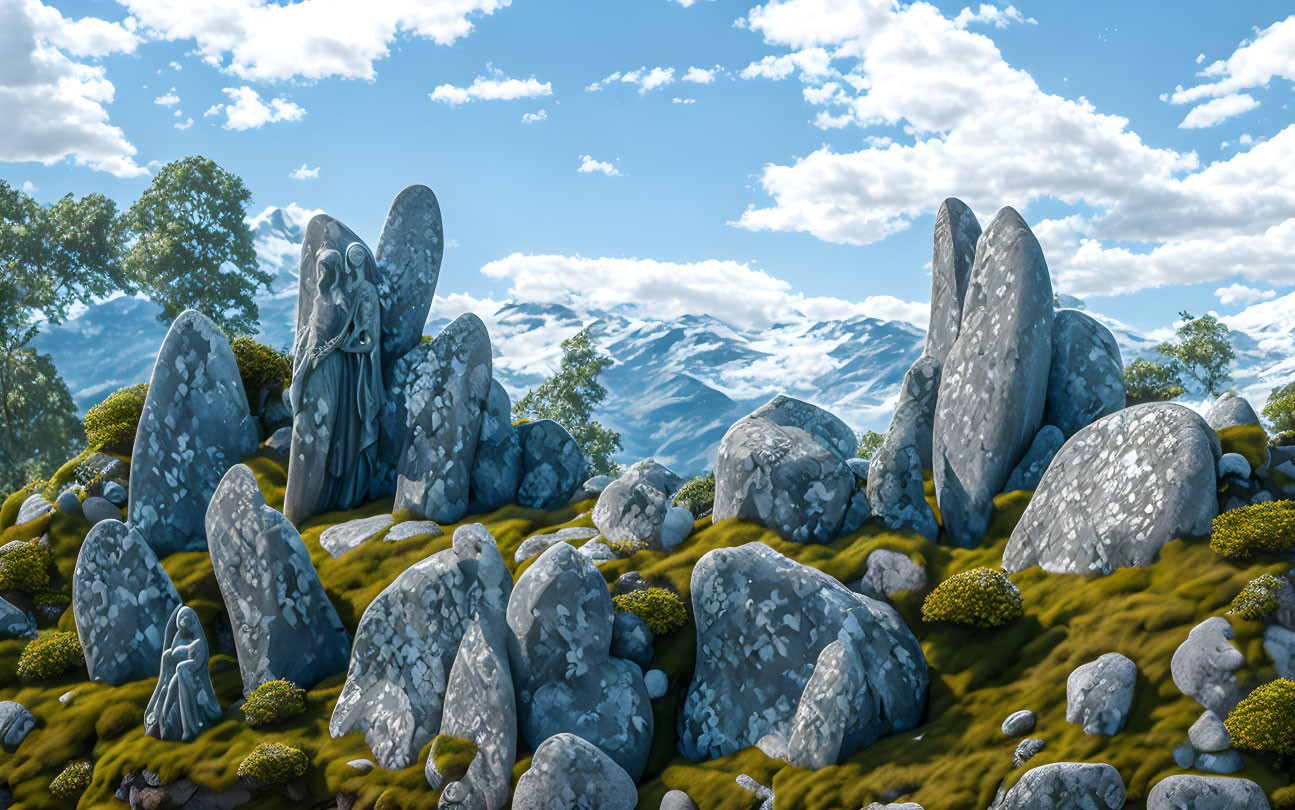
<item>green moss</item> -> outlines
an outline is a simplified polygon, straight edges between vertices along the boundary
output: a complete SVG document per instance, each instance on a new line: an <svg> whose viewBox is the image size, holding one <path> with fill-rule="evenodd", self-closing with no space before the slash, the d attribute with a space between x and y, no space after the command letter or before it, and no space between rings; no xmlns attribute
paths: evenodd
<svg viewBox="0 0 1295 810"><path fill-rule="evenodd" d="M1218 431L1219 438L1223 453L1237 453L1245 457L1252 469L1259 469L1269 459L1267 434L1260 425L1238 425Z"/></svg>
<svg viewBox="0 0 1295 810"><path fill-rule="evenodd" d="M1235 748L1264 752L1286 757L1295 756L1295 681L1278 679L1257 688L1241 701L1226 719L1225 724Z"/></svg>
<svg viewBox="0 0 1295 810"><path fill-rule="evenodd" d="M75 802L85 791L89 786L93 773L93 765L87 760L80 760L71 763L49 784L49 791L54 798L67 802Z"/></svg>
<svg viewBox="0 0 1295 810"><path fill-rule="evenodd" d="M292 361L290 357L249 337L235 337L230 343L239 371L246 395L254 412L267 394L286 388L290 382L292 370Z"/></svg>
<svg viewBox="0 0 1295 810"><path fill-rule="evenodd" d="M6 545L0 551L0 590L16 590L31 595L45 591L50 582L49 570L52 563L51 553L47 548L36 542L21 542Z"/></svg>
<svg viewBox="0 0 1295 810"><path fill-rule="evenodd" d="M1245 619L1255 621L1261 620L1271 614L1277 607L1279 594L1284 582L1271 574L1264 574L1247 584L1231 603L1227 612L1231 615L1237 615Z"/></svg>
<svg viewBox="0 0 1295 810"><path fill-rule="evenodd" d="M283 785L304 775L310 763L309 757L302 751L281 743L267 742L259 745L242 761L238 769L238 776L255 779L273 785Z"/></svg>
<svg viewBox="0 0 1295 810"><path fill-rule="evenodd" d="M304 702L305 691L297 688L294 684L286 680L274 680L262 684L255 689L241 708L250 726L259 727L276 724L302 713L305 709Z"/></svg>
<svg viewBox="0 0 1295 810"><path fill-rule="evenodd" d="M85 666L84 654L76 632L54 631L42 635L28 643L17 662L17 674L22 678L36 680L49 680L59 677L73 667Z"/></svg>
<svg viewBox="0 0 1295 810"><path fill-rule="evenodd" d="M433 759L435 768L442 776L442 785L462 780L478 751L477 745L470 740L450 735L440 734L433 741L430 755Z"/></svg>
<svg viewBox="0 0 1295 810"><path fill-rule="evenodd" d="M1020 618L1024 615L1021 593L1007 576L1000 571L986 567L980 567L954 576L938 585L927 597L922 606L922 620L929 622L949 622L981 628L999 627Z"/></svg>
<svg viewBox="0 0 1295 810"><path fill-rule="evenodd" d="M52 503L70 483L77 480L79 466L96 452L88 447L80 454L64 463L45 484L42 490L43 496Z"/></svg>
<svg viewBox="0 0 1295 810"><path fill-rule="evenodd" d="M1259 553L1281 552L1295 544L1295 502L1282 500L1264 502L1245 506L1222 513L1214 519L1212 527L1211 546L1217 553L1233 559L1246 560Z"/></svg>
<svg viewBox="0 0 1295 810"><path fill-rule="evenodd" d="M95 734L102 740L110 740L121 736L134 728L142 725L144 721L144 713L140 707L127 703L109 705L95 722Z"/></svg>
<svg viewBox="0 0 1295 810"><path fill-rule="evenodd" d="M613 602L617 611L633 613L643 620L655 635L666 635L680 629L687 621L687 613L683 602L678 595L664 588L645 588L614 597Z"/></svg>
<svg viewBox="0 0 1295 810"><path fill-rule="evenodd" d="M130 452L141 416L148 389L147 382L120 389L87 411L84 423L89 449L98 450L114 450L120 452Z"/></svg>

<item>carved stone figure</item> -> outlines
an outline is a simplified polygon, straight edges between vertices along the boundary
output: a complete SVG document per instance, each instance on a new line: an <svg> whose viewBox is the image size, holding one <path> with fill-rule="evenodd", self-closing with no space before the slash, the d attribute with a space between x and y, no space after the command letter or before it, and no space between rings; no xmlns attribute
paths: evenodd
<svg viewBox="0 0 1295 810"><path fill-rule="evenodd" d="M179 605L168 621L161 660L159 680L145 712L146 734L162 740L187 741L192 739L221 716L221 710L212 686L208 669L209 649L197 615L189 606Z"/></svg>

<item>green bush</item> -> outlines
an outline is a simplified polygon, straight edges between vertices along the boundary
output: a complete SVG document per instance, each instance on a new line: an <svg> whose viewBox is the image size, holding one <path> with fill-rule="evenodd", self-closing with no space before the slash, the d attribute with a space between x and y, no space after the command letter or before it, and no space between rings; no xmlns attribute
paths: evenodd
<svg viewBox="0 0 1295 810"><path fill-rule="evenodd" d="M290 384L292 369L292 358L249 337L236 337L230 343L249 403L254 411L258 410L264 399L276 390L281 391Z"/></svg>
<svg viewBox="0 0 1295 810"><path fill-rule="evenodd" d="M142 708L137 705L129 703L113 703L100 714L95 723L95 730L97 737L101 740L114 739L143 724L144 716Z"/></svg>
<svg viewBox="0 0 1295 810"><path fill-rule="evenodd" d="M1021 593L1005 574L995 569L980 567L953 576L935 588L926 598L922 607L922 618L929 623L943 621L984 628L999 627L1020 618L1024 613Z"/></svg>
<svg viewBox="0 0 1295 810"><path fill-rule="evenodd" d="M261 743L241 763L237 772L238 776L255 779L269 784L278 785L285 784L303 775L309 766L309 759L304 752L281 743Z"/></svg>
<svg viewBox="0 0 1295 810"><path fill-rule="evenodd" d="M715 478L713 472L709 472L704 475L692 479L683 485L676 494L673 500L673 506L682 506L692 512L694 516L699 516L712 509L715 495Z"/></svg>
<svg viewBox="0 0 1295 810"><path fill-rule="evenodd" d="M74 803L85 791L90 785L93 774L93 766L89 761L83 759L68 764L61 773L52 780L49 786L50 793L56 798Z"/></svg>
<svg viewBox="0 0 1295 810"><path fill-rule="evenodd" d="M464 777L478 751L477 745L470 740L446 734L440 734L434 739L430 755L433 759L434 766L442 778L442 784L458 781Z"/></svg>
<svg viewBox="0 0 1295 810"><path fill-rule="evenodd" d="M1277 788L1271 795L1270 800L1271 810L1295 810L1295 785Z"/></svg>
<svg viewBox="0 0 1295 810"><path fill-rule="evenodd" d="M132 448L148 389L147 382L120 389L89 409L84 420L84 425L89 448L96 451L101 450L129 453Z"/></svg>
<svg viewBox="0 0 1295 810"><path fill-rule="evenodd" d="M1277 609L1278 596L1283 582L1272 574L1264 574L1247 584L1232 601L1228 611L1228 615L1237 615L1245 619L1253 621L1261 620Z"/></svg>
<svg viewBox="0 0 1295 810"><path fill-rule="evenodd" d="M55 631L39 637L28 643L21 654L17 666L17 672L20 677L31 679L43 680L56 678L72 668L85 665L84 654L77 633L68 631Z"/></svg>
<svg viewBox="0 0 1295 810"><path fill-rule="evenodd" d="M1241 749L1271 753L1286 757L1295 756L1295 681L1279 679L1255 689L1250 695L1243 699L1227 718L1225 724L1234 746Z"/></svg>
<svg viewBox="0 0 1295 810"><path fill-rule="evenodd" d="M52 557L48 549L37 542L16 541L5 545L0 551L0 590L16 590L31 595L46 591L50 581L49 568L52 563Z"/></svg>
<svg viewBox="0 0 1295 810"><path fill-rule="evenodd" d="M61 593L50 591L45 591L35 595L33 601L36 607L45 607L54 606L65 610L71 603L71 599L66 595Z"/></svg>
<svg viewBox="0 0 1295 810"><path fill-rule="evenodd" d="M1213 522L1210 546L1215 552L1232 559L1248 559L1258 552L1277 552L1289 548L1295 541L1295 502L1280 500L1249 505L1225 512L1217 516Z"/></svg>
<svg viewBox="0 0 1295 810"><path fill-rule="evenodd" d="M305 691L286 680L277 680L263 683L254 690L243 705L242 709L250 726L260 727L278 723L302 713L305 709L304 702Z"/></svg>
<svg viewBox="0 0 1295 810"><path fill-rule="evenodd" d="M1282 447L1295 445L1295 430L1287 430L1278 433L1272 436L1269 441L1270 446L1275 447Z"/></svg>
<svg viewBox="0 0 1295 810"><path fill-rule="evenodd" d="M1268 459L1268 436L1260 425L1249 424L1232 426L1218 431L1222 453L1236 453L1245 457L1252 470L1260 468Z"/></svg>
<svg viewBox="0 0 1295 810"><path fill-rule="evenodd" d="M687 620L687 614L682 599L675 593L663 588L647 588L614 597L613 601L617 611L633 613L643 619L654 634L658 636L671 633L683 627Z"/></svg>

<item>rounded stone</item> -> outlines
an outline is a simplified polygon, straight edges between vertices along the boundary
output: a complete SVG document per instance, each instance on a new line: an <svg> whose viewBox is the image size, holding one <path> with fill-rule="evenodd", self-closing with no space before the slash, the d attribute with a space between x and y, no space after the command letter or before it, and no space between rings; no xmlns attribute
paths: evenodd
<svg viewBox="0 0 1295 810"><path fill-rule="evenodd" d="M656 700L664 696L668 688L668 679L666 675L662 670L656 669L652 669L647 671L644 677L644 682L650 699Z"/></svg>
<svg viewBox="0 0 1295 810"><path fill-rule="evenodd" d="M1036 725L1036 716L1033 711L1026 709L1012 713L1003 722L1001 728L1003 734L1014 737L1025 735L1033 731Z"/></svg>
<svg viewBox="0 0 1295 810"><path fill-rule="evenodd" d="M80 506L85 519L93 525L108 520L120 520L122 516L121 510L105 498L94 496L86 498Z"/></svg>
<svg viewBox="0 0 1295 810"><path fill-rule="evenodd" d="M69 487L59 494L55 504L60 513L74 517L82 516L82 511L81 502L78 496L75 488Z"/></svg>
<svg viewBox="0 0 1295 810"><path fill-rule="evenodd" d="M1147 810L1179 810L1184 807L1196 810L1269 810L1270 805L1262 788L1252 781L1241 778L1211 777L1188 774L1180 774L1167 777L1152 787L1147 799Z"/></svg>

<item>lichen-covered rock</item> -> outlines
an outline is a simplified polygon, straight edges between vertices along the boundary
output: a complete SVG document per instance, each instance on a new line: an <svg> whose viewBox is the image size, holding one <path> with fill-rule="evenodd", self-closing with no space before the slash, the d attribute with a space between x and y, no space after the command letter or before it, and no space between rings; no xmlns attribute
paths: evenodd
<svg viewBox="0 0 1295 810"><path fill-rule="evenodd" d="M116 686L128 681L156 676L167 622L180 603L179 595L154 553L137 530L117 521L104 521L93 526L83 541L74 570L72 588L72 608L90 679Z"/></svg>
<svg viewBox="0 0 1295 810"><path fill-rule="evenodd" d="M1215 753L1225 751L1231 748L1231 738L1224 723L1216 713L1207 709L1189 729L1188 734L1188 739L1195 750L1205 753Z"/></svg>
<svg viewBox="0 0 1295 810"><path fill-rule="evenodd" d="M502 384L493 379L482 416L481 430L470 473L470 512L478 514L495 510L515 500L522 475L522 450L517 430L512 423L510 399Z"/></svg>
<svg viewBox="0 0 1295 810"><path fill-rule="evenodd" d="M944 364L933 425L933 476L944 527L956 544L967 548L979 542L987 527L995 496L1001 492L1009 474L1027 450L1042 423L1052 354L1053 296L1048 269L1037 240L1016 211L1004 207L978 240L958 336Z"/></svg>
<svg viewBox="0 0 1295 810"><path fill-rule="evenodd" d="M513 810L634 810L639 799L634 780L608 755L577 735L569 733L559 733L545 740L535 749L530 767L518 780L512 803Z"/></svg>
<svg viewBox="0 0 1295 810"><path fill-rule="evenodd" d="M1039 431L1026 454L1010 474L1004 487L1005 492L1024 490L1032 491L1036 489L1048 467L1064 443L1065 439L1060 429L1052 425L1044 425Z"/></svg>
<svg viewBox="0 0 1295 810"><path fill-rule="evenodd" d="M685 792L678 790L670 790L664 795L660 804L658 810L699 810L696 804Z"/></svg>
<svg viewBox="0 0 1295 810"><path fill-rule="evenodd" d="M888 598L901 591L920 591L927 586L927 574L925 568L914 561L905 554L887 549L877 549L868 554L864 576L850 587L866 596L879 599Z"/></svg>
<svg viewBox="0 0 1295 810"><path fill-rule="evenodd" d="M106 481L102 488L102 496L111 503L119 508L127 506L128 501L128 493L126 488L120 483L113 480Z"/></svg>
<svg viewBox="0 0 1295 810"><path fill-rule="evenodd" d="M1165 543L1182 536L1209 534L1217 509L1215 466L1221 450L1216 433L1192 410L1172 403L1151 403L1127 408L1086 427L1069 440L1057 454L1012 533L1003 557L1003 568L1011 573L1036 565L1052 573L1108 573L1119 567L1150 565Z"/></svg>
<svg viewBox="0 0 1295 810"><path fill-rule="evenodd" d="M963 202L955 198L948 198L942 204L937 215L933 244L931 306L925 353L934 358L937 364L943 364L959 333L965 298L974 262L977 242L981 234L981 227L973 213Z"/></svg>
<svg viewBox="0 0 1295 810"><path fill-rule="evenodd" d="M1123 377L1123 364L1118 344L1108 328L1084 312L1072 309L1056 310L1054 321L1051 365L1048 377L1047 400L1044 422L1059 428L1067 439L1090 423L1125 407L1126 400Z"/></svg>
<svg viewBox="0 0 1295 810"><path fill-rule="evenodd" d="M302 539L286 517L266 504L251 469L239 463L227 471L207 508L206 529L214 573L230 619L245 695L267 681L284 679L306 689L345 668L351 640L322 586Z"/></svg>
<svg viewBox="0 0 1295 810"><path fill-rule="evenodd" d="M424 535L432 537L442 536L444 532L436 522L425 520L409 520L397 523L389 529L383 538L384 541L393 543Z"/></svg>
<svg viewBox="0 0 1295 810"><path fill-rule="evenodd" d="M667 467L650 458L636 463L601 492L593 510L592 519L604 538L615 541L640 541L657 550L665 549L662 532L673 495L686 481ZM688 527L693 523L689 518Z"/></svg>
<svg viewBox="0 0 1295 810"><path fill-rule="evenodd" d="M1218 397L1205 413L1205 420L1214 431L1221 431L1231 427L1243 425L1260 425L1260 418L1247 399L1229 390Z"/></svg>
<svg viewBox="0 0 1295 810"><path fill-rule="evenodd" d="M517 503L525 507L546 510L553 509L565 503L579 487L587 475L586 461L580 447L566 429L556 422L546 419L521 423L516 427L522 450L522 474L517 493Z"/></svg>
<svg viewBox="0 0 1295 810"><path fill-rule="evenodd" d="M734 517L747 518L775 530L792 542L828 542L838 537L854 488L854 477L844 460L856 450L844 451L844 444L853 443L853 433L838 418L812 405L780 395L730 427L720 442L716 467L715 499L711 518L715 522Z"/></svg>
<svg viewBox="0 0 1295 810"><path fill-rule="evenodd" d="M419 343L436 288L444 247L442 220L439 204L432 190L423 185L413 185L404 189L394 200L385 219L374 256L378 272L377 288L382 314L381 357L393 362Z"/></svg>
<svg viewBox="0 0 1295 810"><path fill-rule="evenodd" d="M193 310L186 310L174 320L159 350L136 433L131 463L127 523L137 529L159 558L177 551L204 549L207 543L204 522L205 510L224 474L230 467L256 451L259 441L258 428L249 408L237 364L227 338L209 318Z"/></svg>
<svg viewBox="0 0 1295 810"><path fill-rule="evenodd" d="M652 645L654 634L644 619L635 614L627 612L617 612L614 617L611 654L632 661L645 670L649 664L653 653Z"/></svg>
<svg viewBox="0 0 1295 810"><path fill-rule="evenodd" d="M1068 722L1081 724L1086 734L1099 735L1112 735L1122 731L1131 708L1138 667L1129 659L1118 653L1108 653L1091 662L1077 667L1068 678L1066 687L1067 703L1066 718Z"/></svg>
<svg viewBox="0 0 1295 810"><path fill-rule="evenodd" d="M22 705L14 701L0 701L0 747L11 752L20 745L35 726L35 717Z"/></svg>
<svg viewBox="0 0 1295 810"><path fill-rule="evenodd" d="M331 526L324 530L320 536L320 546L334 558L352 550L380 533L394 523L394 517L388 513L365 518L359 518Z"/></svg>
<svg viewBox="0 0 1295 810"><path fill-rule="evenodd" d="M940 365L934 357L922 355L905 375L896 407L883 443L872 457L867 476L867 501L871 509L890 529L912 529L934 542L939 528L925 494L923 470L931 467L932 424L940 381Z"/></svg>
<svg viewBox="0 0 1295 810"><path fill-rule="evenodd" d="M870 742L868 729L852 727L858 718L877 713L876 697L871 693L866 676L866 666L855 644L836 639L825 646L819 655L801 696L788 739L785 758L788 763L798 767L817 769L835 765L844 749L850 751L857 750Z"/></svg>
<svg viewBox="0 0 1295 810"><path fill-rule="evenodd" d="M522 542L515 553L515 562L520 562L541 553L559 542L567 542L573 545L578 541L590 539L599 536L599 532L596 528L582 527L568 527L551 532L533 535Z"/></svg>
<svg viewBox="0 0 1295 810"><path fill-rule="evenodd" d="M468 512L470 476L492 379L492 350L485 324L473 313L460 315L431 342L420 343L393 364L384 412L395 411L397 421L404 413L406 434L396 471L394 510L409 509L414 515L442 522L456 522Z"/></svg>
<svg viewBox="0 0 1295 810"><path fill-rule="evenodd" d="M36 626L31 616L24 611L13 605L4 599L0 597L0 638L22 638L34 635L36 631Z"/></svg>
<svg viewBox="0 0 1295 810"><path fill-rule="evenodd" d="M558 732L570 732L596 745L636 780L643 772L651 742L654 717L640 667L611 653L615 610L606 583L590 559L565 543L558 543L544 552L518 579L506 612L511 633L510 656L517 687L522 734L530 746L536 746Z"/></svg>
<svg viewBox="0 0 1295 810"><path fill-rule="evenodd" d="M844 757L888 734L912 728L920 721L925 706L929 674L921 647L891 606L854 593L823 573L788 559L760 542L710 551L694 567L691 589L697 633L697 664L679 720L680 751L693 762L722 757L759 742L765 750L788 751L808 761L826 758L834 745ZM833 698L833 678L852 684L840 716L825 720L826 706ZM800 711L810 681L817 685ZM834 641L847 649L824 653ZM816 676L820 663L826 669Z"/></svg>
<svg viewBox="0 0 1295 810"><path fill-rule="evenodd" d="M1243 654L1230 643L1234 633L1227 619L1216 616L1205 620L1190 631L1187 638L1176 650L1171 661L1171 677L1182 693L1196 700L1203 706L1221 716L1227 716L1243 696L1243 690L1233 673L1246 663Z"/></svg>
<svg viewBox="0 0 1295 810"><path fill-rule="evenodd" d="M1105 763L1084 763L1060 762L1041 766L1027 771L1013 787L993 806L993 810L1058 810L1063 807L1077 810L1121 810L1126 800L1125 785L1116 769Z"/></svg>
<svg viewBox="0 0 1295 810"><path fill-rule="evenodd" d="M1167 777L1153 786L1147 798L1147 810L1270 810L1270 805L1263 790L1258 784L1243 778L1210 777L1191 774L1179 774Z"/></svg>

